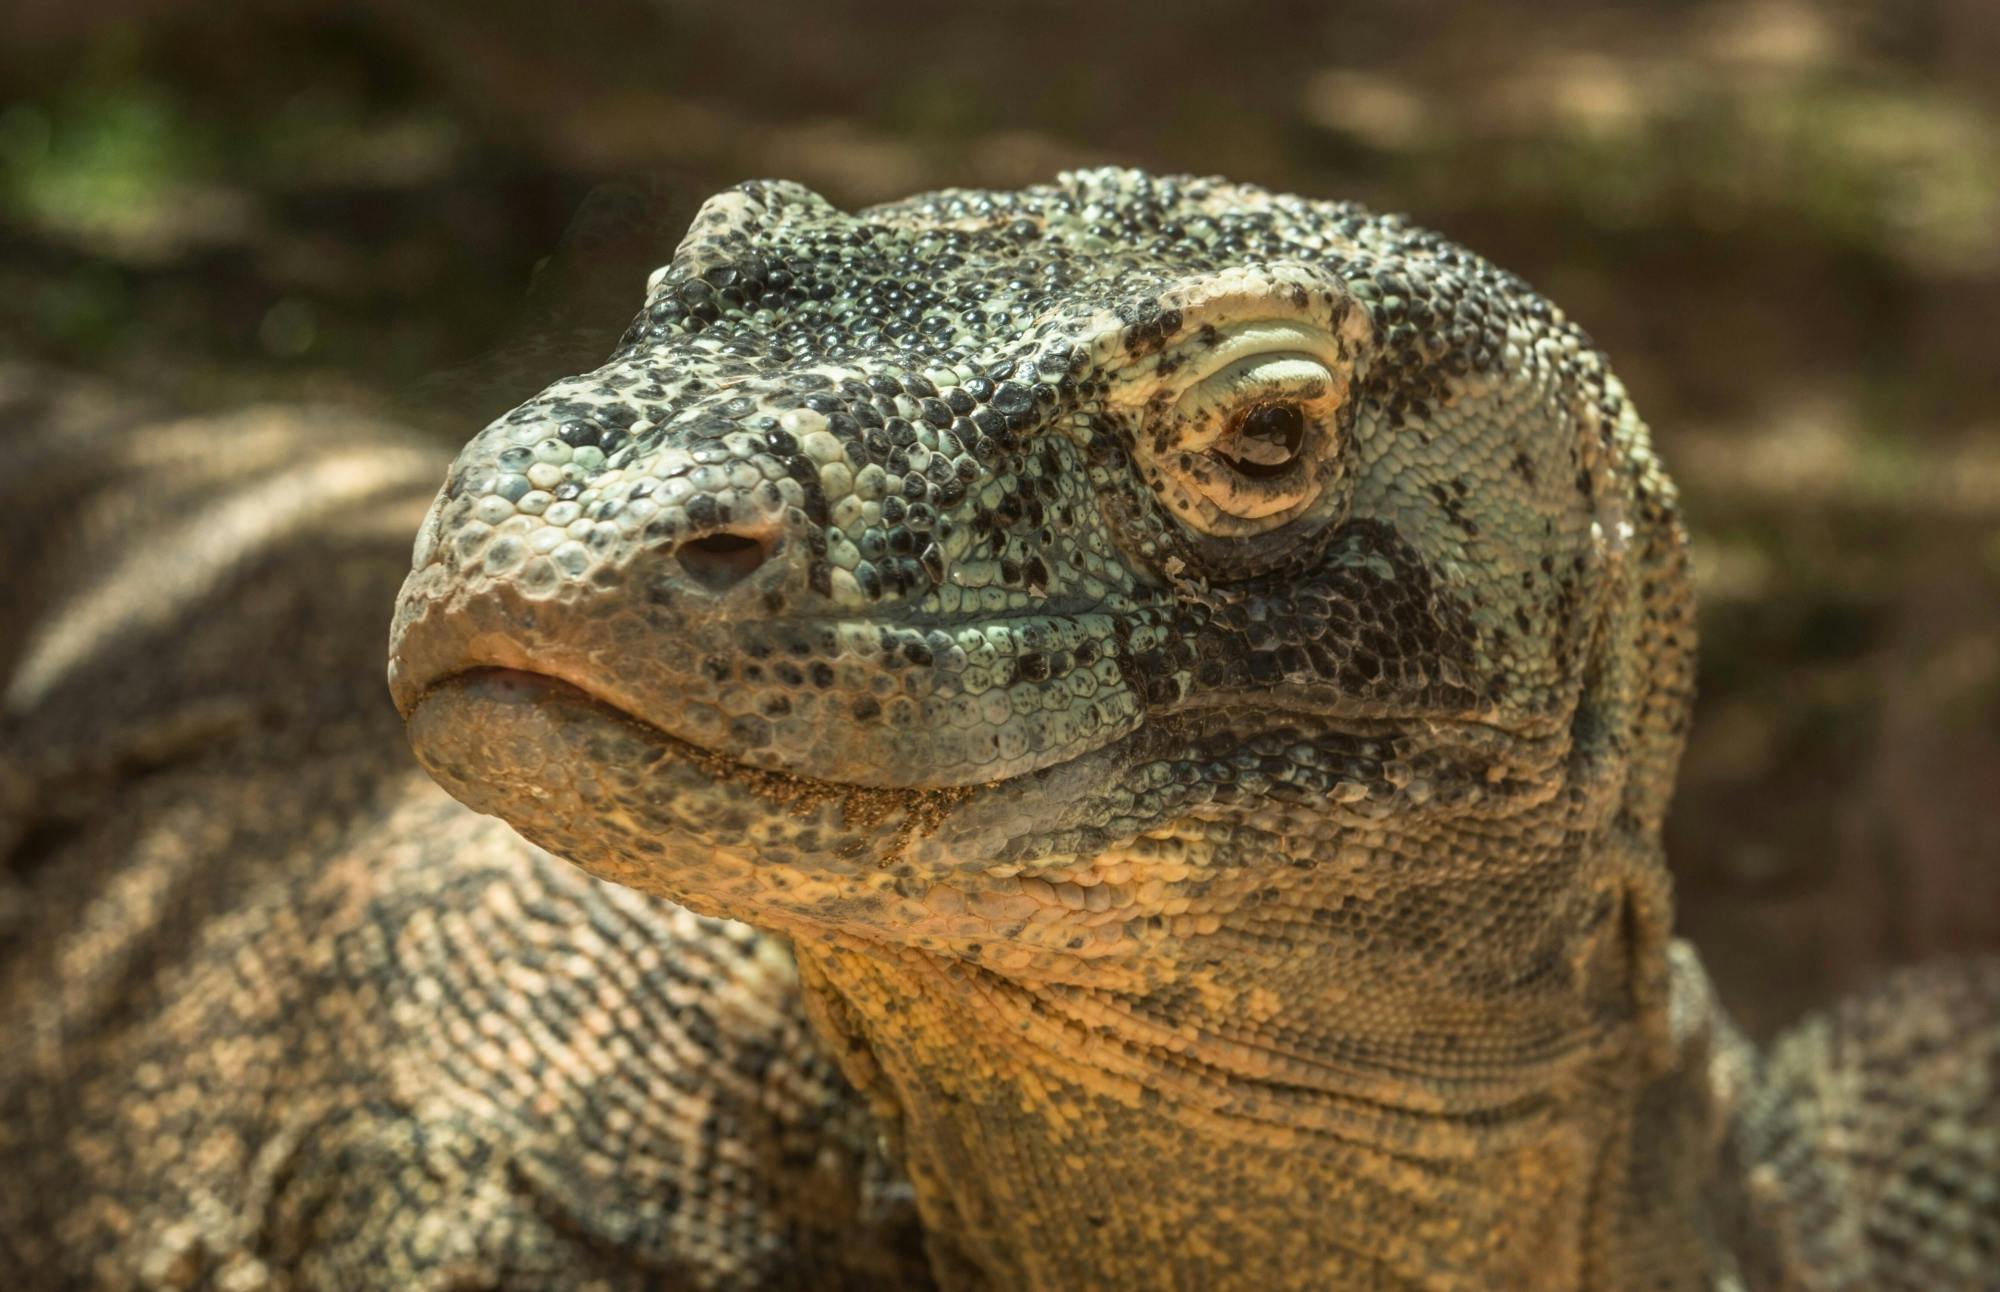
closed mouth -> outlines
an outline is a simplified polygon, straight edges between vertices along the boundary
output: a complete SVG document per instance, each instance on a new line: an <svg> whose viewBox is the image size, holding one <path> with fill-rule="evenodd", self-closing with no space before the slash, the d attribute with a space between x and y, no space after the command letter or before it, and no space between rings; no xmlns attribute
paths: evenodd
<svg viewBox="0 0 2000 1292"><path fill-rule="evenodd" d="M877 817L890 807L910 807L919 802L964 798L965 790L868 786L756 766L684 740L568 679L535 670L481 663L451 672L429 683L404 714L412 743L421 760L445 728L471 721L490 722L510 714L558 715L566 722L622 727L649 749L655 765L669 761L694 767L715 781L735 783L759 797L793 807L812 806L833 798L845 799L851 819Z"/></svg>

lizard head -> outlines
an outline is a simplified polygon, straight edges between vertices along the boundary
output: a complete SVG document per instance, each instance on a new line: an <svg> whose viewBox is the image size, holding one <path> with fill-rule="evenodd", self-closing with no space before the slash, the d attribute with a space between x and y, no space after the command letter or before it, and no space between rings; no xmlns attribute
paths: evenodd
<svg viewBox="0 0 2000 1292"><path fill-rule="evenodd" d="M921 949L1018 975L1157 983L1192 963L1255 955L1284 966L1269 988L1324 993L1342 952L1368 955L1372 989L1490 1011L1578 988L1589 962L1630 956L1635 902L1664 937L1656 845L1690 687L1689 590L1672 495L1622 390L1581 331L1517 279L1435 235L1360 208L1214 181L1097 170L1017 192L946 191L849 215L791 183L750 183L708 201L608 363L549 388L480 432L460 454L420 535L395 620L390 682L421 761L453 794L599 875L708 911L802 934Z"/></svg>

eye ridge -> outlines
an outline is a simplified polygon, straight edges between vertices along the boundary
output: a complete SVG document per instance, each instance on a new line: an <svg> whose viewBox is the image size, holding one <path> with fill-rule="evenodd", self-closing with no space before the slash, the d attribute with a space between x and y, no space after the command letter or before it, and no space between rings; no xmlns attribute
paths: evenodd
<svg viewBox="0 0 2000 1292"><path fill-rule="evenodd" d="M1292 403L1267 403L1252 407L1238 417L1226 442L1235 452L1218 448L1215 453L1233 470L1250 479L1274 479L1288 473L1298 460L1305 441L1306 429L1305 417L1299 405Z"/></svg>

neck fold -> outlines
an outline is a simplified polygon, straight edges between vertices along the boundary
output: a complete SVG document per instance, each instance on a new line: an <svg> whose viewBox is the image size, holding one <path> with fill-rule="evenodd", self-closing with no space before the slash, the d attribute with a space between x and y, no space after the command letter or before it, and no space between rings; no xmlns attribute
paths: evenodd
<svg viewBox="0 0 2000 1292"><path fill-rule="evenodd" d="M905 948L855 948L801 941L798 952L809 1008L850 1076L874 1100L915 1188L941 1278L948 1286L1025 1288L1222 1287L1617 1288L1625 1267L1658 1270L1662 1250L1687 1253L1690 1288L1707 1286L1698 1263L1702 1177L1714 1140L1700 1038L1677 1038L1669 1071L1645 1074L1643 1030L1630 1018L1534 1066L1476 1080L1370 1071L1363 1055L1292 1026L1281 1003L1259 1033L1279 1042L1246 1046L1226 1014L1201 1007L1199 991L1129 996L1013 981L972 965Z"/></svg>

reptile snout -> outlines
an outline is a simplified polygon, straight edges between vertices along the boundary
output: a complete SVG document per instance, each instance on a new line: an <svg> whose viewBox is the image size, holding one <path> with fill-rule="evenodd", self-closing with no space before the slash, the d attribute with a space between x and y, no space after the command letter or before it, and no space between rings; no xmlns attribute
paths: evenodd
<svg viewBox="0 0 2000 1292"><path fill-rule="evenodd" d="M486 429L456 462L399 605L390 684L406 717L440 681L483 668L517 669L560 679L682 741L753 767L859 784L910 787L981 783L1049 765L1128 734L1140 717L1109 606L1129 578L1099 528L1070 444L1046 431L1029 387L978 376L860 368L838 378L815 366L746 379L690 346L619 363L554 388Z"/></svg>

